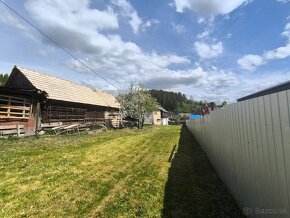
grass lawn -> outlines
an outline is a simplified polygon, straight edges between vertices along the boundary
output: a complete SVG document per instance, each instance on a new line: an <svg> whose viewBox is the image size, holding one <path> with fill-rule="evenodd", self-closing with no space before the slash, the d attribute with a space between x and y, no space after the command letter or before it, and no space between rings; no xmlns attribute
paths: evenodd
<svg viewBox="0 0 290 218"><path fill-rule="evenodd" d="M143 130L130 130L110 131L94 136L85 135L77 136L61 136L4 140L0 140L0 217L139 217L202 217L206 216L219 217L241 217L239 210L224 186L215 173L201 149L186 129L179 126L147 128ZM171 162L167 162L176 143L176 153Z"/></svg>

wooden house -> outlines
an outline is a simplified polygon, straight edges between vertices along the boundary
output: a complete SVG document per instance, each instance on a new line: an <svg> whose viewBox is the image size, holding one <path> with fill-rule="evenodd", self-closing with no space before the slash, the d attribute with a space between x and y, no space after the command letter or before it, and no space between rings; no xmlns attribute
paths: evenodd
<svg viewBox="0 0 290 218"><path fill-rule="evenodd" d="M113 95L100 91L95 90L66 80L61 79L42 73L15 66L4 88L0 89L0 125L15 124L20 124L25 126L25 131L26 135L32 135L40 129L41 124L46 123L48 124L57 122L68 123L81 123L96 122L105 123L109 126L118 127L121 122L121 118L119 114L119 105Z"/></svg>
<svg viewBox="0 0 290 218"><path fill-rule="evenodd" d="M145 114L145 118L144 122L145 124L162 125L168 125L168 119L169 121L168 115L168 111L163 108L164 107L159 106L157 110L151 113L147 113Z"/></svg>

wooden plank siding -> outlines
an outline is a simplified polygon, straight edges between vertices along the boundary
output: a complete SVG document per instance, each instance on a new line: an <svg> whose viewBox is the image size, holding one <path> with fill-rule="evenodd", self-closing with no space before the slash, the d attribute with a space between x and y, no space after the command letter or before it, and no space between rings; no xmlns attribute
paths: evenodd
<svg viewBox="0 0 290 218"><path fill-rule="evenodd" d="M1 137L12 136L18 136L16 137L24 136L25 132L24 127L24 125L20 125L18 124L16 125L12 125L0 126L0 139Z"/></svg>
<svg viewBox="0 0 290 218"><path fill-rule="evenodd" d="M44 123L59 122L65 122L72 121L70 122L77 121L83 121L85 117L86 113L86 109L74 108L65 107L53 106L48 106L43 112L43 119Z"/></svg>
<svg viewBox="0 0 290 218"><path fill-rule="evenodd" d="M17 97L6 95L0 94L0 119L22 120L28 120L31 114L31 106L32 108L31 102L28 98L22 97Z"/></svg>
<svg viewBox="0 0 290 218"><path fill-rule="evenodd" d="M71 123L76 122L80 123L95 122L99 122L103 123L105 122L105 118L104 111L88 111L87 109L83 108L68 107L54 106L49 106L44 110L43 111L42 122L45 123L51 123L58 122Z"/></svg>

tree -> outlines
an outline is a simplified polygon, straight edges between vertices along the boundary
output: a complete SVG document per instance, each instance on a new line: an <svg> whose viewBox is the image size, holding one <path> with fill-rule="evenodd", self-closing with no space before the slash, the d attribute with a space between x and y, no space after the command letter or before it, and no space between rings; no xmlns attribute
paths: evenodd
<svg viewBox="0 0 290 218"><path fill-rule="evenodd" d="M8 79L9 75L7 74L0 74L0 86L4 86L6 83Z"/></svg>
<svg viewBox="0 0 290 218"><path fill-rule="evenodd" d="M222 106L225 107L223 106L227 105L227 101L223 101Z"/></svg>
<svg viewBox="0 0 290 218"><path fill-rule="evenodd" d="M189 100L185 95L179 92L175 93L176 92L170 92L162 90L149 90L150 94L157 100L160 105L170 112L179 113L183 112L184 113L198 113L200 109L199 108L205 103L201 102L201 103L194 101L192 95Z"/></svg>
<svg viewBox="0 0 290 218"><path fill-rule="evenodd" d="M216 109L216 103L214 102L210 102L209 105L212 111L213 110L214 110L215 107Z"/></svg>
<svg viewBox="0 0 290 218"><path fill-rule="evenodd" d="M127 117L128 116L137 120L138 124L138 128L141 129L143 128L144 122L145 113L150 112L152 112L158 109L158 104L155 98L153 98L147 90L146 91L144 87L141 83L139 86L134 86L133 82L130 86L129 91L126 93L119 93L117 97L116 98L117 100L120 104L120 109L123 116L123 117Z"/></svg>

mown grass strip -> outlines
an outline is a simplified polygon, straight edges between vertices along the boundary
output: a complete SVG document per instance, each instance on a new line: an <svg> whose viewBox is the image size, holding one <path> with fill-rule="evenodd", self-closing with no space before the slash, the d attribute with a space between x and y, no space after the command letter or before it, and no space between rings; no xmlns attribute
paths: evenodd
<svg viewBox="0 0 290 218"><path fill-rule="evenodd" d="M235 217L240 215L236 206L226 189L217 176L199 146L188 132L179 126L169 126L165 127L153 127L142 130L131 130L109 131L96 136L83 135L79 136L59 136L43 138L30 138L5 141L0 141L0 217L142 217L169 217L183 215L191 217L203 217L210 214L230 216L232 212ZM175 144L177 145L172 158L172 162L168 162ZM227 206L222 210L223 203Z"/></svg>
<svg viewBox="0 0 290 218"><path fill-rule="evenodd" d="M7 141L3 141L0 149L2 156L0 162L0 173L1 177L0 186L0 205L2 209L0 215L13 217L22 216L86 216L98 214L102 216L108 215L105 211L111 211L106 208L114 202L119 205L116 194L121 190L128 192L129 185L143 180L149 183L153 181L148 178L149 166L156 160L158 149L167 154L162 154L165 159L171 147L170 140L178 141L178 127L171 128L151 128L140 131L131 130L107 132L97 136L60 136L45 138L35 138ZM121 214L125 211L121 207L112 214ZM165 173L163 180L163 186L159 192L163 193L166 177ZM162 195L159 199L159 213L162 208ZM157 157L156 168L162 168ZM164 138L163 133L168 140L162 143L158 142ZM135 203L129 203L130 208L135 208ZM158 174L159 170L155 169L152 173Z"/></svg>

